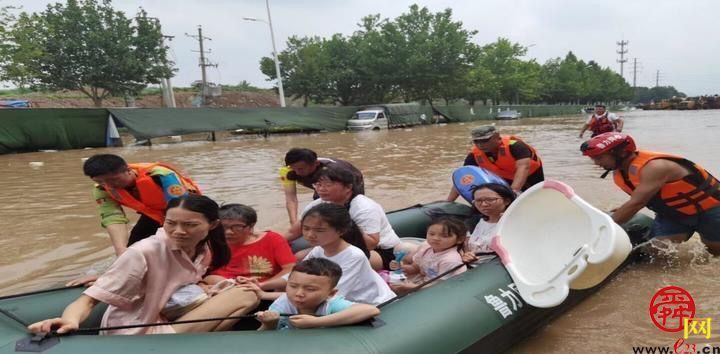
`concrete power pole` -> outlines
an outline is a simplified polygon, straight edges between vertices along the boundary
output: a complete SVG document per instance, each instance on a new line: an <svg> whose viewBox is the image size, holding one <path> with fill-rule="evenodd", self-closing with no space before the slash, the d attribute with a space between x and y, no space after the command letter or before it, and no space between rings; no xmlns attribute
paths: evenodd
<svg viewBox="0 0 720 354"><path fill-rule="evenodd" d="M163 94L163 101L166 107L175 109L176 105L173 88L172 86L170 77L161 79L161 87ZM169 43L175 37L173 36L163 35L164 41L166 38Z"/></svg>
<svg viewBox="0 0 720 354"><path fill-rule="evenodd" d="M633 61L633 88L637 87L636 86L637 67L637 58L634 58Z"/></svg>
<svg viewBox="0 0 720 354"><path fill-rule="evenodd" d="M621 42L616 42L619 47L620 45L620 50L616 52L620 55L620 59L616 61L620 63L620 74L624 79L624 63L628 61L624 57L624 55L628 53L628 50L624 48L627 46L629 42L624 40L619 41Z"/></svg>
<svg viewBox="0 0 720 354"><path fill-rule="evenodd" d="M217 67L219 64L213 64L209 62L205 56L206 52L204 48L204 40L213 40L208 37L203 37L202 33L202 29L201 25L198 25L198 35L190 35L185 33L186 36L194 38L199 41L199 65L201 68L202 79L201 96L201 106L204 106L206 103L206 98L208 91L206 67ZM208 50L207 53L211 53Z"/></svg>

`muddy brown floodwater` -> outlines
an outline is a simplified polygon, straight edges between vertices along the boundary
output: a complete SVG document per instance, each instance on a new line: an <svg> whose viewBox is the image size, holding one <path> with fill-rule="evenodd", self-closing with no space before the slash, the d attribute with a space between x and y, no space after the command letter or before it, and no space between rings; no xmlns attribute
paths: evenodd
<svg viewBox="0 0 720 354"><path fill-rule="evenodd" d="M445 198L450 187L450 172L461 164L468 150L470 129L487 121L375 132L274 136L269 138L237 137L216 142L193 142L137 147L0 155L0 293L8 294L55 286L86 271L91 266L110 262L112 252L106 235L100 225L91 191L92 183L81 171L82 159L97 153L116 153L133 162L165 161L180 167L197 181L206 194L221 202L238 202L251 205L259 211L258 227L283 231L288 227L283 194L276 174L289 147L309 147L321 155L350 160L364 172L367 194L389 210ZM518 353L551 352L586 352L631 353L632 346L649 345L671 346L683 334L660 332L650 320L648 308L652 295L666 285L678 285L689 291L695 299L698 316L720 318L720 280L717 260L705 254L698 239L694 239L670 255L632 266L601 290L511 350ZM602 171L577 151L582 140L576 137L585 117L577 116L533 118L497 123L500 131L518 135L537 149L543 160L546 177L561 180L571 185L580 196L602 209L607 210L622 203L627 197L612 184L611 178L598 179ZM716 155L720 148L720 111L638 111L625 113L625 131L633 135L641 148L682 155L704 166L716 176L720 175L720 161ZM311 200L310 190L299 187L301 206Z"/></svg>

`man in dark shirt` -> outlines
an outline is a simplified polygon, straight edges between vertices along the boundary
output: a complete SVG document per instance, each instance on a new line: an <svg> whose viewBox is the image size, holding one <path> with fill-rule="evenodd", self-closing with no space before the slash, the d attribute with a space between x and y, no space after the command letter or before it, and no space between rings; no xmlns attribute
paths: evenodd
<svg viewBox="0 0 720 354"><path fill-rule="evenodd" d="M297 222L297 212L298 208L297 191L296 186L298 183L308 188L313 189L313 185L317 180L319 176L319 172L322 167L331 164L337 164L346 168L355 176L354 189L354 194L364 194L364 185L362 173L353 165L347 161L330 158L318 158L316 153L310 149L302 148L293 148L286 153L285 160L286 165L280 169L280 178L285 192L286 208L288 213L290 224L293 225ZM313 199L318 199L318 194L314 193Z"/></svg>
<svg viewBox="0 0 720 354"><path fill-rule="evenodd" d="M477 166L485 169L497 175L507 181L516 193L523 191L535 184L544 180L544 175L541 161L532 147L515 136L500 135L493 125L485 125L472 130L471 134L473 141L473 149L465 158L464 165ZM457 191L453 186L448 196L447 201L454 201L459 195Z"/></svg>

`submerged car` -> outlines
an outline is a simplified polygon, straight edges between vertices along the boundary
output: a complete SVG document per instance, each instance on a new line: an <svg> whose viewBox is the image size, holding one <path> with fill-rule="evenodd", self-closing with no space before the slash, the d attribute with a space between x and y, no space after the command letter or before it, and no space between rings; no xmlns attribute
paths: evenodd
<svg viewBox="0 0 720 354"><path fill-rule="evenodd" d="M347 121L347 130L373 130L388 129L388 114L383 108L379 108L377 109L368 109L355 112L352 117Z"/></svg>
<svg viewBox="0 0 720 354"><path fill-rule="evenodd" d="M512 120L521 118L522 114L519 112L515 110L505 110L507 111L502 111L497 113L495 119L500 120Z"/></svg>

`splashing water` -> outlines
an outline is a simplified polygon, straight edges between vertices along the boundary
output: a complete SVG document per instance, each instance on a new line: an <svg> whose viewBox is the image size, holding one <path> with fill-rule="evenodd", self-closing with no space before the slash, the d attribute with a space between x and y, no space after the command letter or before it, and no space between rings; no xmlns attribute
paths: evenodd
<svg viewBox="0 0 720 354"><path fill-rule="evenodd" d="M662 266L665 271L684 265L692 267L707 264L711 256L704 244L696 239L691 239L682 243L678 243L668 240L653 238L634 247L639 250L648 257L649 263L657 263Z"/></svg>

